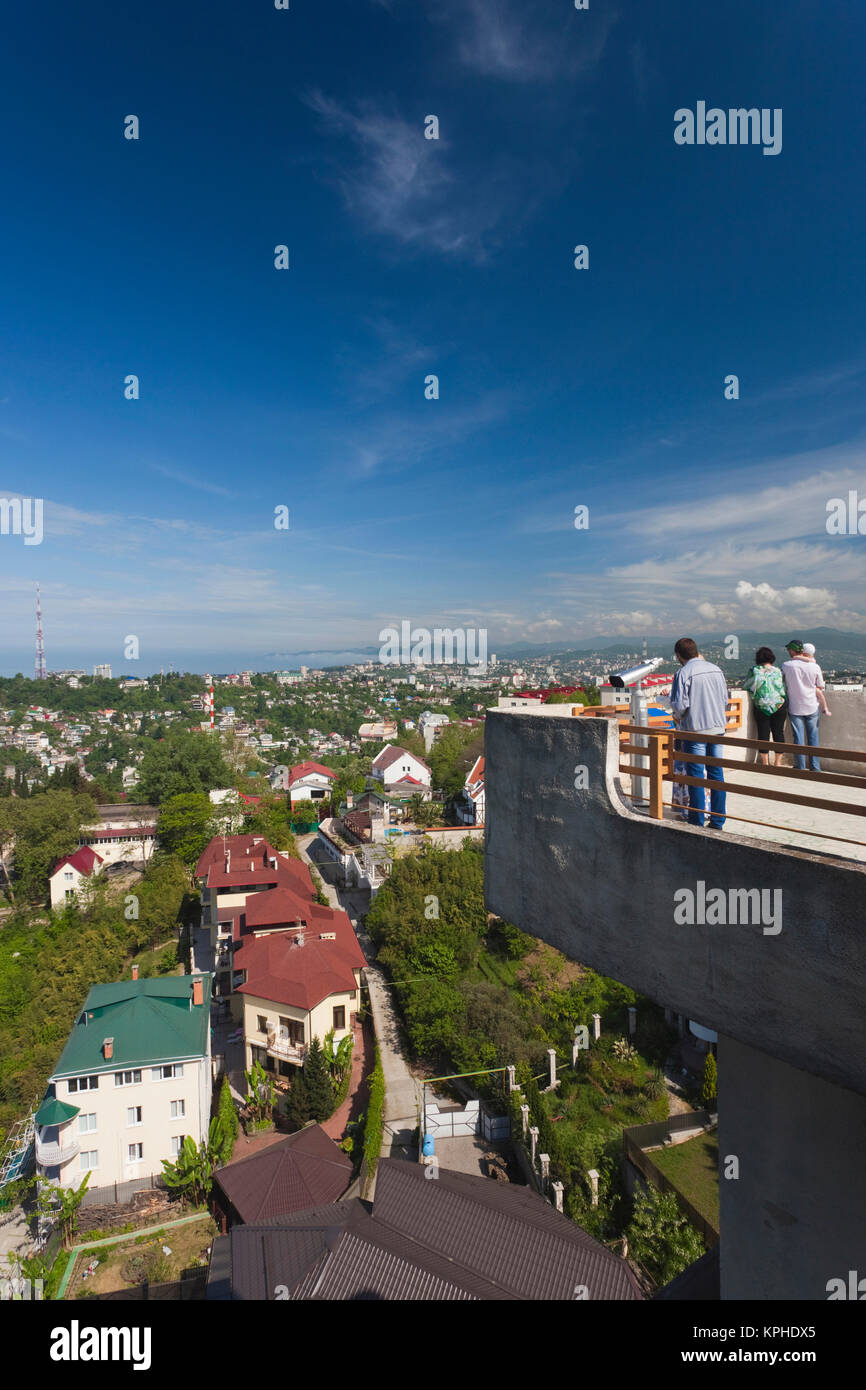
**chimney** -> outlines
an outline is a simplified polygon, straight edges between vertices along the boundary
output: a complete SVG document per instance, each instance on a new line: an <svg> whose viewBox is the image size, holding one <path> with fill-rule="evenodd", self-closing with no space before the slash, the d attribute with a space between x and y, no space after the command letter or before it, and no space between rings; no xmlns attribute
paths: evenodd
<svg viewBox="0 0 866 1390"><path fill-rule="evenodd" d="M354 802L353 794L350 790L346 794L346 802L347 810L352 810Z"/></svg>
<svg viewBox="0 0 866 1390"><path fill-rule="evenodd" d="M199 1006L203 1004L203 979L199 977L193 980L192 1002L194 1006Z"/></svg>
<svg viewBox="0 0 866 1390"><path fill-rule="evenodd" d="M225 860L225 872L228 873L230 872L231 857L231 853L230 849L226 849Z"/></svg>
<svg viewBox="0 0 866 1390"><path fill-rule="evenodd" d="M111 1060L113 1056L113 1047L114 1041L113 1037L104 1038L103 1047L104 1060Z"/></svg>
<svg viewBox="0 0 866 1390"><path fill-rule="evenodd" d="M137 981L139 977L139 967L137 963L133 963L131 967L132 980Z"/></svg>

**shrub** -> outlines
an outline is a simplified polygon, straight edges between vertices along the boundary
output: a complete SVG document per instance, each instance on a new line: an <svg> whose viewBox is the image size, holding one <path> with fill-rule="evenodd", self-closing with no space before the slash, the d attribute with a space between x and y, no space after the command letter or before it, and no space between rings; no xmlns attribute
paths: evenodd
<svg viewBox="0 0 866 1390"><path fill-rule="evenodd" d="M375 1051L375 1065L370 1077L369 1099L364 1132L364 1155L370 1175L374 1173L377 1166L381 1148L384 1123L385 1084L378 1044Z"/></svg>

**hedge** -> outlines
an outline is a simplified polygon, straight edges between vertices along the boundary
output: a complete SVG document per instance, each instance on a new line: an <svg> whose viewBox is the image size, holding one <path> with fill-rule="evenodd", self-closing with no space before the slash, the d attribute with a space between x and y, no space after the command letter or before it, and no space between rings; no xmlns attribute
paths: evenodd
<svg viewBox="0 0 866 1390"><path fill-rule="evenodd" d="M382 1144L384 1124L385 1083L378 1043L375 1049L375 1063L370 1078L369 1098L364 1133L364 1157L367 1164L368 1174L372 1177L376 1170Z"/></svg>

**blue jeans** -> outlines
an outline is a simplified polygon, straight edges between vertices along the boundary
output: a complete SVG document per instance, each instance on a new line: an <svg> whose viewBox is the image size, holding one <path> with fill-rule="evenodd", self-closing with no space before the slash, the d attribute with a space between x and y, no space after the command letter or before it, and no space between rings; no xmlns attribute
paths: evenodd
<svg viewBox="0 0 866 1390"><path fill-rule="evenodd" d="M794 742L799 745L817 746L819 742L819 712L807 715L796 715L789 712L789 716ZM806 770L806 757L798 754L795 758L795 768ZM820 771L820 760L816 757L809 757L809 770Z"/></svg>
<svg viewBox="0 0 866 1390"><path fill-rule="evenodd" d="M711 788L710 797L710 822L716 828L722 829L725 821L726 795L723 789L724 779L724 769L686 761L686 775L695 778L705 778L712 782L722 784L719 788ZM689 786L689 809L688 820L690 824L703 827L706 808L706 787ZM699 756L722 758L724 754L723 745L716 743L701 743L688 741L686 747Z"/></svg>

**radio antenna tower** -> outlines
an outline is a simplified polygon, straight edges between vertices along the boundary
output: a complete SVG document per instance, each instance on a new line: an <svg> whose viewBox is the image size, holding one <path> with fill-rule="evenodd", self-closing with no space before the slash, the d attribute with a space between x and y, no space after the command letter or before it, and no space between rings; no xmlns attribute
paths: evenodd
<svg viewBox="0 0 866 1390"><path fill-rule="evenodd" d="M42 621L40 588L37 583L36 620L37 618L36 633L35 680L45 680L47 675L46 668Z"/></svg>

